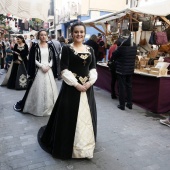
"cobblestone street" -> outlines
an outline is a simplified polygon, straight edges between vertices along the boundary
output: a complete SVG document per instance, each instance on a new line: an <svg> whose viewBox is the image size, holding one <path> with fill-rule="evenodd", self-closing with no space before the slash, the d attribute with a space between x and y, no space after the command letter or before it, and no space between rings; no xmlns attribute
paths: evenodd
<svg viewBox="0 0 170 170"><path fill-rule="evenodd" d="M164 115L159 115L148 112L133 104L133 111L126 108L124 112L117 108L118 100L112 100L109 93L94 86L98 115L98 128L97 143L95 151L94 158L90 160L84 159L61 160L55 159L50 155L41 149L37 141L37 133L40 127L47 124L49 117L36 117L32 115L19 113L13 110L13 104L20 100L24 96L24 91L11 90L0 86L0 170L170 170L170 128L159 123L160 118L164 117ZM59 90L62 80L56 82ZM5 74L0 76L0 83L3 81Z"/></svg>

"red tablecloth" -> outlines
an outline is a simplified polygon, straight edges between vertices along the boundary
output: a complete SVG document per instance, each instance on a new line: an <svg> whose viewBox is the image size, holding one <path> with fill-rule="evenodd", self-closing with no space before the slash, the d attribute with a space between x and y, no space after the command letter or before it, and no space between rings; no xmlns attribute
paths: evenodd
<svg viewBox="0 0 170 170"><path fill-rule="evenodd" d="M170 111L170 77L151 77L143 75L135 74L133 76L133 102L137 105L145 109L155 113L164 113ZM96 86L108 91L111 92L111 76L110 72L107 67L105 67L97 65L98 77L98 78L95 84Z"/></svg>

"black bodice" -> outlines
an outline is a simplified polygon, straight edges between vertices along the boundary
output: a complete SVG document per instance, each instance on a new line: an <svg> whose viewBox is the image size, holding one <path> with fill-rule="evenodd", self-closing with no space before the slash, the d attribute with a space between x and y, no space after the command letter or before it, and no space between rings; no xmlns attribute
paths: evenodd
<svg viewBox="0 0 170 170"><path fill-rule="evenodd" d="M77 76L81 76L83 77L88 76L90 70L96 67L95 64L94 52L93 49L88 46L86 46L87 52L83 53L77 53L72 46L73 45L66 45L68 46L63 46L62 50L61 63L61 70L67 69Z"/></svg>

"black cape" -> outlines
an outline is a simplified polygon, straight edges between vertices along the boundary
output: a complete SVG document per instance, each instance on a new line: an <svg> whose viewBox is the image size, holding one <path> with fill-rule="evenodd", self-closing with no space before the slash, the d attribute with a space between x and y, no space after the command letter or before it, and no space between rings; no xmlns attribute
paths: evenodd
<svg viewBox="0 0 170 170"><path fill-rule="evenodd" d="M40 62L41 62L41 57L40 48L38 44L39 43L33 43L32 47L31 47L29 55L28 68L28 74L31 79L34 78L38 69L38 68L35 63L35 59L36 60ZM57 76L57 62L54 49L52 45L50 44L48 44L49 54L49 63L52 58L53 61L52 70L55 78L57 78L58 74Z"/></svg>

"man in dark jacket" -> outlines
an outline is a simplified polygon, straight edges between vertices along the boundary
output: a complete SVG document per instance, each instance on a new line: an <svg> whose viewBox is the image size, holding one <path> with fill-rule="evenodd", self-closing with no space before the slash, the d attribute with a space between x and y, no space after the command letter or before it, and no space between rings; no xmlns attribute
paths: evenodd
<svg viewBox="0 0 170 170"><path fill-rule="evenodd" d="M51 40L47 42L53 46L55 52L57 64L57 72L58 80L61 80L61 76L60 65L60 58L59 58L61 51L61 47L60 42L56 39L56 35L54 34L51 35Z"/></svg>
<svg viewBox="0 0 170 170"><path fill-rule="evenodd" d="M86 45L88 45L93 48L96 60L96 64L98 60L99 61L98 57L98 53L99 45L97 43L97 37L94 33L90 38L90 39L85 42Z"/></svg>
<svg viewBox="0 0 170 170"><path fill-rule="evenodd" d="M135 62L135 60L137 52L137 47L135 46L131 46L129 42L128 44L127 41L131 42L128 40L121 43L118 42L118 46L119 46L116 51L112 53L111 61L115 61L116 72L118 81L119 100L119 103L118 108L122 110L125 110L125 101L127 100L126 108L132 109L132 76L134 72Z"/></svg>

